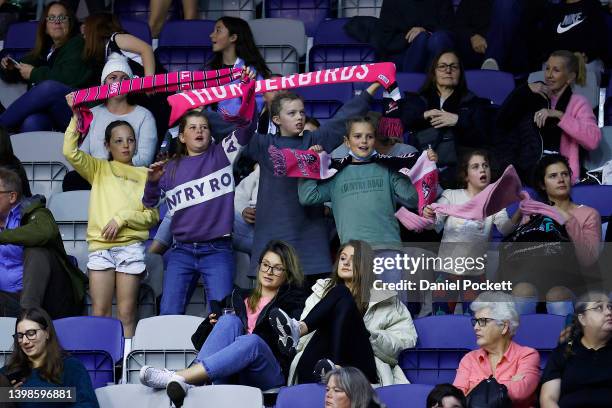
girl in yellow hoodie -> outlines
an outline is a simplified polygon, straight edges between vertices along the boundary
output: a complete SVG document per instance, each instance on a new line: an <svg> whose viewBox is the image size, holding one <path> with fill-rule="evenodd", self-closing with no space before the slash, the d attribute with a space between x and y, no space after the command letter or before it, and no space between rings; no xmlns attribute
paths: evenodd
<svg viewBox="0 0 612 408"><path fill-rule="evenodd" d="M110 123L105 130L105 145L109 153L109 160L96 159L78 149L79 133L76 128L76 114L72 119L65 133L63 154L78 173L92 185L89 207L87 238L90 252L88 262L89 288L93 306L93 316L111 316L113 294L116 286L117 314L124 327L125 337L132 337L134 333L138 288L145 269L144 256L144 242L148 237L150 228L158 223L159 215L157 209L147 209L141 204L148 170L144 167L134 167L132 161L136 148L136 140L133 129L127 121L118 120ZM69 106L73 106L73 95L69 94L66 98Z"/></svg>

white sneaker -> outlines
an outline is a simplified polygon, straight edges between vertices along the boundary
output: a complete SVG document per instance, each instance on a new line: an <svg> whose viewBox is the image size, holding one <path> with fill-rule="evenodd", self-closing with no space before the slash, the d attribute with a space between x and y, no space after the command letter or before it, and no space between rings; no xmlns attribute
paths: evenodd
<svg viewBox="0 0 612 408"><path fill-rule="evenodd" d="M157 388L161 389L166 388L170 380L177 376L175 372L167 369L161 369L146 365L140 369L139 378L141 383L146 386L153 388Z"/></svg>
<svg viewBox="0 0 612 408"><path fill-rule="evenodd" d="M281 308L276 308L271 311L269 317L270 323L273 329L279 337L278 344L280 351L289 356L294 351L299 341L300 337L299 322L288 315Z"/></svg>
<svg viewBox="0 0 612 408"><path fill-rule="evenodd" d="M487 58L483 63L481 67L482 70L492 70L499 71L500 69L498 64L496 60L492 58Z"/></svg>
<svg viewBox="0 0 612 408"><path fill-rule="evenodd" d="M182 407L185 398L188 390L194 386L186 383L182 377L175 375L168 383L166 387L166 391L168 396L174 405L174 406L178 408Z"/></svg>

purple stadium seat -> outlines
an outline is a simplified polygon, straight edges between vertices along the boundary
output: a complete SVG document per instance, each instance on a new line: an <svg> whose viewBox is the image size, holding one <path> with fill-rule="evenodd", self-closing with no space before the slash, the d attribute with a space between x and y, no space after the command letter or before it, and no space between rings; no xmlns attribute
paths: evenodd
<svg viewBox="0 0 612 408"><path fill-rule="evenodd" d="M447 315L443 316L434 316L415 319L414 322L418 337L416 348L404 350L398 359L400 366L411 383L427 384L452 383L456 374L456 370L462 357L468 352L477 348L474 332L469 317L465 316Z"/></svg>
<svg viewBox="0 0 612 408"><path fill-rule="evenodd" d="M414 73L398 72L396 75L396 80L401 91L404 92L418 92L424 83L426 78L426 75L422 73Z"/></svg>
<svg viewBox="0 0 612 408"><path fill-rule="evenodd" d="M307 36L313 37L320 23L330 16L330 0L267 0L265 3L265 14L266 18L288 18L303 21Z"/></svg>
<svg viewBox="0 0 612 408"><path fill-rule="evenodd" d="M281 388L277 398L275 408L302 408L323 407L325 399L325 387L320 384L302 384L293 386Z"/></svg>
<svg viewBox="0 0 612 408"><path fill-rule="evenodd" d="M124 343L123 329L120 321L113 318L86 316L79 316L55 320L54 324L59 341L63 348L80 360L85 366L91 378L94 388L106 386L110 382L115 382L114 371L115 365L123 359Z"/></svg>
<svg viewBox="0 0 612 408"><path fill-rule="evenodd" d="M352 98L353 94L353 88L351 83L344 84L333 84L318 86L298 88L295 91L304 98L305 108L307 116L316 118L323 123L334 115L342 105L345 102Z"/></svg>
<svg viewBox="0 0 612 408"><path fill-rule="evenodd" d="M541 359L540 363L541 369L545 367L549 354L557 347L559 336L565 325L565 316L546 314L528 314L520 316L520 323L513 340L520 345L534 348L539 352Z"/></svg>
<svg viewBox="0 0 612 408"><path fill-rule="evenodd" d="M20 22L11 24L8 28L4 43L4 47L0 52L0 59L7 55L11 55L14 59L19 59L32 50L35 44L36 34L38 23L36 20L31 22Z"/></svg>
<svg viewBox="0 0 612 408"><path fill-rule="evenodd" d="M501 105L515 87L515 83L513 74L501 71L485 70L467 70L465 73L468 87L473 93L480 97L490 99L495 105Z"/></svg>
<svg viewBox="0 0 612 408"><path fill-rule="evenodd" d="M152 38L150 29L147 23L142 21L125 18L121 18L121 24L124 30L129 33L137 37L150 45L152 42Z"/></svg>
<svg viewBox="0 0 612 408"><path fill-rule="evenodd" d="M114 2L114 12L118 17L139 20L148 23L149 15L150 14L149 7L150 0L122 0ZM180 17L180 8L175 6L173 1L168 12L168 19L175 19Z"/></svg>
<svg viewBox="0 0 612 408"><path fill-rule="evenodd" d="M344 31L344 26L349 19L336 19L324 21L320 23L315 35L312 47L309 54L310 68L311 71L345 66L356 65L367 63L372 63L376 61L375 49L366 44L360 43L347 35Z"/></svg>
<svg viewBox="0 0 612 408"><path fill-rule="evenodd" d="M203 65L212 57L212 46L209 35L213 31L214 21L206 20L191 20L187 21L170 21L165 24L159 36L159 43L155 53L161 64L170 72L184 70L195 70L202 69Z"/></svg>
<svg viewBox="0 0 612 408"><path fill-rule="evenodd" d="M433 385L429 384L397 384L378 388L375 391L381 401L385 404L387 408L403 408L407 406L407 401L409 401L410 406L417 407L425 407L426 405L427 397L433 388Z"/></svg>
<svg viewBox="0 0 612 408"><path fill-rule="evenodd" d="M573 187L571 193L573 201L579 204L583 204L594 208L599 212L601 216L612 216L612 186L608 185L588 185L584 184Z"/></svg>

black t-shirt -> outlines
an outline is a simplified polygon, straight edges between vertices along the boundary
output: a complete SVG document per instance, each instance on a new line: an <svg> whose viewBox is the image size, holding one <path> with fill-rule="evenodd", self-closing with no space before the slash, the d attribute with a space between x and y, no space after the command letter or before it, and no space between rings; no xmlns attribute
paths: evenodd
<svg viewBox="0 0 612 408"><path fill-rule="evenodd" d="M573 346L574 354L566 358L565 354L566 344L557 347L550 356L541 379L542 384L555 379L561 379L561 392L559 402L560 408L582 408L586 407L593 408L609 408L612 404L612 340L606 346L598 350L588 349L583 346L580 340L576 340Z"/></svg>

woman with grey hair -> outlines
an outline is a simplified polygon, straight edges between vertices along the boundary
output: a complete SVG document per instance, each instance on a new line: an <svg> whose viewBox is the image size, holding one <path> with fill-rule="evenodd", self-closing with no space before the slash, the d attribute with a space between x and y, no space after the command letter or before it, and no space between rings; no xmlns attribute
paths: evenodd
<svg viewBox="0 0 612 408"><path fill-rule="evenodd" d="M531 407L535 404L535 394L540 376L539 369L540 358L538 353L535 349L519 345L512 340L519 324L519 318L512 296L502 292L482 292L470 306L474 314L472 321L479 349L467 353L461 360L453 385L462 390L466 396L482 381L492 376L497 382L506 386L514 408Z"/></svg>
<svg viewBox="0 0 612 408"><path fill-rule="evenodd" d="M324 378L326 386L325 403L325 408L385 408L386 406L380 402L370 383L363 373L359 369L348 366L347 367L337 368L327 373Z"/></svg>

